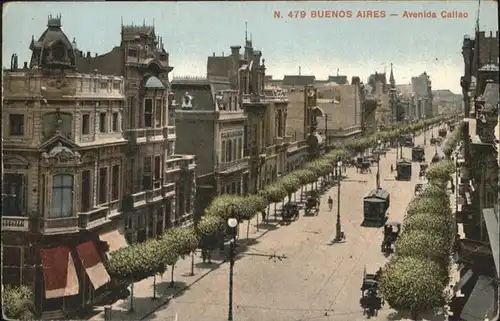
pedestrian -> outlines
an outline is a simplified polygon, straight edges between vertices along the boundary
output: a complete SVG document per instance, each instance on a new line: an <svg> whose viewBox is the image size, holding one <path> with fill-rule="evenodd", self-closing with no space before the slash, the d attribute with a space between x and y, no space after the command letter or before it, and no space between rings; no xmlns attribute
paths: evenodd
<svg viewBox="0 0 500 321"><path fill-rule="evenodd" d="M452 182L451 187L451 191L453 195L455 192L455 186Z"/></svg>
<svg viewBox="0 0 500 321"><path fill-rule="evenodd" d="M266 211L264 210L261 211L262 222L265 223L266 219Z"/></svg>
<svg viewBox="0 0 500 321"><path fill-rule="evenodd" d="M393 172L394 168L393 169L393 164L391 164L390 167L391 174Z"/></svg>
<svg viewBox="0 0 500 321"><path fill-rule="evenodd" d="M331 196L329 196L328 202L329 210L331 211L333 207L333 200Z"/></svg>

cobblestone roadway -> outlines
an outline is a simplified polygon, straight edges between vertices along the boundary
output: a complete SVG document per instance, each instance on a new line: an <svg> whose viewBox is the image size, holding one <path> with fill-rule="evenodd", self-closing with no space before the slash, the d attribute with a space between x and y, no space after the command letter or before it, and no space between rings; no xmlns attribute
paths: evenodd
<svg viewBox="0 0 500 321"><path fill-rule="evenodd" d="M262 236L246 253L286 254L287 258L281 262L262 257L244 254L235 262L234 283L234 321L267 321L324 320L347 321L364 319L359 305L360 287L365 265L369 272L374 271L386 261L380 250L382 238L382 229L362 227L362 199L375 185L376 167L372 167L372 174L357 174L354 169L348 169L348 179L341 185L341 209L342 225L347 237L346 243L330 245L335 231L336 206L330 213L326 203L329 194L337 205L337 187L332 188L322 199L320 215L312 217L303 217L288 226L283 226ZM223 264L193 286L148 317L149 320L175 320L176 314L179 321L218 321L227 319L228 285L228 264ZM392 150L380 162L381 186L391 192L391 204L389 210L389 220L402 221L405 209L413 194L413 188L418 179L419 164L414 162L412 182L396 181L390 172L390 163L395 164L396 152ZM429 161L434 153L434 147L429 147L430 133L427 137L426 157ZM386 320L391 311L384 308L374 320ZM404 157L411 158L411 149L404 148ZM416 139L416 144L423 144L423 135ZM251 226L251 238L256 228Z"/></svg>

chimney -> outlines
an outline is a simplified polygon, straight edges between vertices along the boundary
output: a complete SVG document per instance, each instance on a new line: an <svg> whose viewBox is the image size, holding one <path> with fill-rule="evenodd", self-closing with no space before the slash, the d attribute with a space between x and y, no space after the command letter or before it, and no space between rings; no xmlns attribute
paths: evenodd
<svg viewBox="0 0 500 321"><path fill-rule="evenodd" d="M231 55L234 56L238 57L239 60L239 51L241 48L241 46L232 46L230 47L231 51Z"/></svg>
<svg viewBox="0 0 500 321"><path fill-rule="evenodd" d="M213 57L215 57L215 52L213 52Z"/></svg>
<svg viewBox="0 0 500 321"><path fill-rule="evenodd" d="M97 55L99 54L95 53L95 57L99 56Z"/></svg>
<svg viewBox="0 0 500 321"><path fill-rule="evenodd" d="M87 51L86 58L90 58L91 56L91 55L90 51Z"/></svg>
<svg viewBox="0 0 500 321"><path fill-rule="evenodd" d="M23 69L26 69L24 70L28 69L28 64L25 60L24 64Z"/></svg>
<svg viewBox="0 0 500 321"><path fill-rule="evenodd" d="M238 89L238 73L240 56L239 52L241 48L241 46L231 46L230 49L231 49L230 68L230 75L231 89Z"/></svg>

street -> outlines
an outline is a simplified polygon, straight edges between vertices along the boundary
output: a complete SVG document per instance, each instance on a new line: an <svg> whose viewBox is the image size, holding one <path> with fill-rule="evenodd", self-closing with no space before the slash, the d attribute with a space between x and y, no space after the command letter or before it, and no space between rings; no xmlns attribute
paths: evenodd
<svg viewBox="0 0 500 321"><path fill-rule="evenodd" d="M363 213L362 198L372 189L376 187L376 165L370 174L358 174L354 168L348 168L348 177L341 185L341 216L342 228L346 235L346 243L331 244L335 232L337 189L336 185L323 195L319 216L303 216L288 226L280 226L259 238L238 255L234 268L233 320L246 321L264 320L275 321L308 320L333 320L344 321L364 319L359 303L364 269L369 273L373 273L387 261L379 249L384 235L381 228L362 227ZM144 318L148 320L215 321L227 319L228 303L228 264L224 263L196 283ZM418 180L419 164L413 162L412 181L396 181L390 170L391 163L395 166L396 152L394 148L380 159L381 187L390 192L389 221L403 221L406 206L413 196L413 189ZM394 311L385 306L374 320L401 320ZM430 161L436 149L430 145L430 132L427 134L426 159ZM136 300L149 300L152 289L144 293L136 293ZM240 241L245 245L246 223L240 229ZM272 259L258 254L285 255L284 260ZM250 228L250 240L257 235L254 219ZM329 195L335 200L332 212L328 210L327 200ZM411 148L404 148L403 156L411 159ZM415 144L423 145L423 134L416 138ZM125 299L123 309L130 303ZM115 318L124 316L121 312Z"/></svg>

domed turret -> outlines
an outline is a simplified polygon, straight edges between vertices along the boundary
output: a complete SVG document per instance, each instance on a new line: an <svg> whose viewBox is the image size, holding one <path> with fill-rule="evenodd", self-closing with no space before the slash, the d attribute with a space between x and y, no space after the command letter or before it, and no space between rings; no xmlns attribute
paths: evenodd
<svg viewBox="0 0 500 321"><path fill-rule="evenodd" d="M31 58L30 67L40 67L45 69L58 68L75 68L75 58L74 47L62 30L61 27L61 16L54 17L50 16L48 18L47 28L37 41L32 40L30 47L33 53Z"/></svg>

